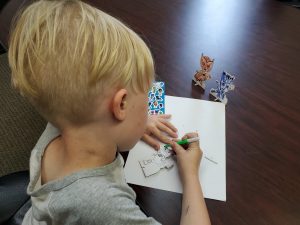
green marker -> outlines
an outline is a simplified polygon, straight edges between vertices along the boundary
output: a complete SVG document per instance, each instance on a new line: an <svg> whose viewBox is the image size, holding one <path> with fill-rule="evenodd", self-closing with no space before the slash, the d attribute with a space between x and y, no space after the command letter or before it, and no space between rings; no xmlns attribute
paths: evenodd
<svg viewBox="0 0 300 225"><path fill-rule="evenodd" d="M199 137L193 137L195 138L186 139L178 141L177 144L181 145L185 145L193 142L199 141ZM172 146L170 144L166 144L165 146L164 144L164 148L167 148Z"/></svg>

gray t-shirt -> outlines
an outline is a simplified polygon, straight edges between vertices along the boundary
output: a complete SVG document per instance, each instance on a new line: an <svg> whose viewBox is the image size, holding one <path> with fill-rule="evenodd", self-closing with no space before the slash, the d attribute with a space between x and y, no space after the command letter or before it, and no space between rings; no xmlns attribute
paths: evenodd
<svg viewBox="0 0 300 225"><path fill-rule="evenodd" d="M47 224L58 225L83 224L81 225L104 224L112 224L121 225L125 224L136 225L145 225L160 224L152 218L145 215L135 203L136 196L134 191L129 187L125 181L123 168L124 162L122 157L119 153L114 161L108 165L92 169L88 169L77 172L60 179L49 182L41 186L41 160L45 149L50 142L60 134L58 129L48 123L46 128L36 145L32 151L30 161L30 182L27 191L31 198L32 206L26 214L22 224L43 225Z"/></svg>

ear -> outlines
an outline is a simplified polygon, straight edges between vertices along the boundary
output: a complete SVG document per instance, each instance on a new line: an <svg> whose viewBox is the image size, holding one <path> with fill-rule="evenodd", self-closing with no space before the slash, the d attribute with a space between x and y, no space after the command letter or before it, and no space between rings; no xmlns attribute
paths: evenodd
<svg viewBox="0 0 300 225"><path fill-rule="evenodd" d="M201 63L202 67L206 67L209 60L208 56L201 56Z"/></svg>
<svg viewBox="0 0 300 225"><path fill-rule="evenodd" d="M214 62L215 61L209 61L207 64L208 69L211 70L213 66Z"/></svg>
<svg viewBox="0 0 300 225"><path fill-rule="evenodd" d="M115 118L120 121L123 121L126 117L128 105L127 101L128 93L126 89L120 89L114 94L112 102L112 111Z"/></svg>

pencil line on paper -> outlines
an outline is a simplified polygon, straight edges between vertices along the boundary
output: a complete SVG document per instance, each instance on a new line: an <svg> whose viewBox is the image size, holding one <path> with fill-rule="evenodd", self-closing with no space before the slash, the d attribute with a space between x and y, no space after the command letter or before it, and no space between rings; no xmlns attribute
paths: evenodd
<svg viewBox="0 0 300 225"><path fill-rule="evenodd" d="M217 162L205 156L204 157L204 158L215 164L219 164Z"/></svg>

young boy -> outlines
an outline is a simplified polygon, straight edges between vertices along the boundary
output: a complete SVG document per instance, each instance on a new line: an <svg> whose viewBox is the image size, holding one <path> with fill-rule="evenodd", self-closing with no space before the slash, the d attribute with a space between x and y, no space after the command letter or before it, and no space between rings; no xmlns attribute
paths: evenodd
<svg viewBox="0 0 300 225"><path fill-rule="evenodd" d="M123 159L118 152L130 150L142 136L146 142L155 145L149 134L152 130L157 137L166 141L162 136L160 130L172 134L175 129L162 117L154 119L149 123L147 116L147 92L154 78L154 68L151 53L143 41L134 32L119 21L103 12L77 0L59 1L50 1L42 0L34 3L20 14L11 36L9 52L9 60L12 71L12 83L33 105L49 123L32 152L30 162L30 181L27 192L31 195L32 206L23 220L24 224L160 224L152 218L146 216L135 203L135 193L125 182L123 171ZM186 151L172 140L172 146L176 154L183 185L183 196L181 224L210 224L198 177L198 170L202 153L197 142L189 145ZM187 134L186 137L193 137L197 134Z"/></svg>

